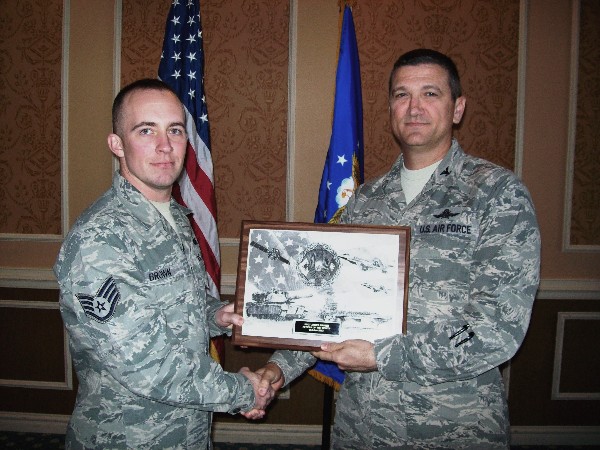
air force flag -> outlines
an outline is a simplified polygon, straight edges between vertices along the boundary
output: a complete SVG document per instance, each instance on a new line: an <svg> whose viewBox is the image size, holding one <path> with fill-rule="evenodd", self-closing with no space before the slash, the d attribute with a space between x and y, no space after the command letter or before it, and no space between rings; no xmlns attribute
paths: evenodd
<svg viewBox="0 0 600 450"><path fill-rule="evenodd" d="M361 81L358 50L351 8L345 5L340 42L340 47L337 70L332 131L321 182L317 207L316 207L314 223L336 222L339 214L360 183L364 181L363 156L364 150ZM338 389L345 376L336 364L319 360L309 373L317 379Z"/></svg>
<svg viewBox="0 0 600 450"><path fill-rule="evenodd" d="M320 185L318 203L315 214L314 223L324 223L329 221L341 207L345 206L358 184L362 183L364 177L363 160L364 147L363 132L363 120L361 82L358 50L357 45L351 9L346 5L344 12L341 35L339 56L336 77L334 109L331 138Z"/></svg>

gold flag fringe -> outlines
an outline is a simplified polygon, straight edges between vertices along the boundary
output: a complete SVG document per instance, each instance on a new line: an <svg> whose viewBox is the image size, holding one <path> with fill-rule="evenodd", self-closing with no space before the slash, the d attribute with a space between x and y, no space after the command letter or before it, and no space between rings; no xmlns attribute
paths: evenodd
<svg viewBox="0 0 600 450"><path fill-rule="evenodd" d="M210 355L217 363L221 364L220 357L219 353L216 347L212 341L210 343Z"/></svg>
<svg viewBox="0 0 600 450"><path fill-rule="evenodd" d="M308 373L318 381L319 381L332 387L337 391L341 390L340 389L340 384L331 378L326 376L320 372L314 369L310 369Z"/></svg>

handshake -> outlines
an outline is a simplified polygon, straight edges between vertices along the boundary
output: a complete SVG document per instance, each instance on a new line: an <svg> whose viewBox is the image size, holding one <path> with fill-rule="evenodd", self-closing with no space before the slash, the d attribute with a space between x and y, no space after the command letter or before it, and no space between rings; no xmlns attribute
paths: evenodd
<svg viewBox="0 0 600 450"><path fill-rule="evenodd" d="M369 372L377 370L377 364L373 344L368 341L356 339L335 343L325 343L321 345L319 350L310 351L313 356L324 361L329 361L337 364L339 368L346 371ZM281 367L269 361L265 366L254 372L245 366L239 372L247 378L253 386L255 395L255 403L253 409L241 413L248 419L259 419L264 417L266 408L274 398L276 393L286 382ZM229 303L218 310L215 317L217 324L223 327L243 324L243 318L234 312L233 303Z"/></svg>
<svg viewBox="0 0 600 450"><path fill-rule="evenodd" d="M285 381L281 369L276 365L268 362L265 366L253 373L248 367L241 368L239 372L248 378L254 389L255 397L255 403L253 409L241 413L245 418L254 420L263 418L266 413L266 409L273 399L277 391L283 386Z"/></svg>
<svg viewBox="0 0 600 450"><path fill-rule="evenodd" d="M340 343L325 343L321 345L319 350L309 352L315 357L324 361L334 362L342 370L354 372L371 372L377 370L377 364L373 344L368 341L355 339L357 340L347 340ZM281 368L273 362L269 362L263 367L255 372L250 371L246 366L239 371L250 380L255 392L255 404L253 409L242 413L247 419L259 419L264 417L266 408L274 397L276 392L285 384L285 379Z"/></svg>

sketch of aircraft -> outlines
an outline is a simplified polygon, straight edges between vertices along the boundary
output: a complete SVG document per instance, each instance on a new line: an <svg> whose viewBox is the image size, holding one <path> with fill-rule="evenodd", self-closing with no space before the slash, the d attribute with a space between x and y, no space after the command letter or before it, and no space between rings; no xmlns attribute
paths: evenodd
<svg viewBox="0 0 600 450"><path fill-rule="evenodd" d="M382 273L387 273L388 267L378 258L369 259L356 257L347 255L349 254L339 255L339 258L358 266L364 271L376 269L381 270Z"/></svg>
<svg viewBox="0 0 600 450"><path fill-rule="evenodd" d="M370 284L366 282L365 282L361 284L361 285L371 290L376 293L379 292L381 292L388 293L388 289L386 289L383 285L375 286Z"/></svg>

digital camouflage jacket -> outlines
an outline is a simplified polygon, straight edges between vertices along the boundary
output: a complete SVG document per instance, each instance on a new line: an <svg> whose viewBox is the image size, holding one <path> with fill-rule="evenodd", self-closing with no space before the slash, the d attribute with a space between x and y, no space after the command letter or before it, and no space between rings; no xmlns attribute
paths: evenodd
<svg viewBox="0 0 600 450"><path fill-rule="evenodd" d="M390 448L480 449L508 447L509 429L506 399L499 366L515 354L525 336L539 279L540 238L532 201L526 189L513 173L484 160L466 155L455 140L451 148L419 195L407 206L400 182L402 157L397 160L387 174L360 187L347 205L340 220L344 223L411 226L411 233L407 332L374 342L378 370L370 373L348 373L337 399L332 446L339 449ZM271 359L283 369L287 384L316 361L309 353L277 351Z"/></svg>
<svg viewBox="0 0 600 450"><path fill-rule="evenodd" d="M226 332L214 323L214 312L223 304L205 293L206 272L186 215L190 211L171 200L171 209L180 234L175 232L154 206L144 198L138 190L117 173L109 190L81 215L66 238L54 268L60 287L60 309L70 340L70 348L79 382L76 404L67 432L67 448L106 449L188 449L210 448L209 437L213 410L232 413L252 408L255 393L244 375L225 372L209 355L209 338Z"/></svg>

